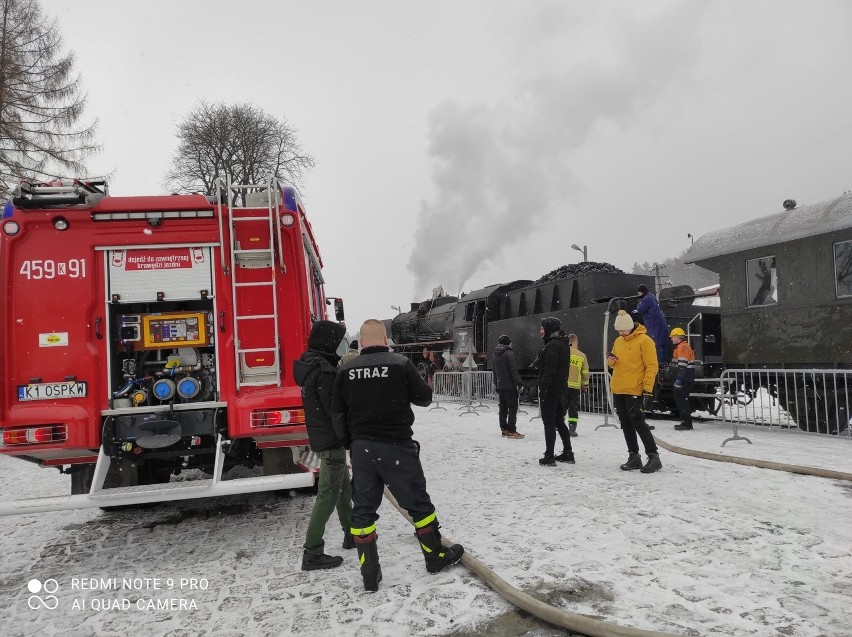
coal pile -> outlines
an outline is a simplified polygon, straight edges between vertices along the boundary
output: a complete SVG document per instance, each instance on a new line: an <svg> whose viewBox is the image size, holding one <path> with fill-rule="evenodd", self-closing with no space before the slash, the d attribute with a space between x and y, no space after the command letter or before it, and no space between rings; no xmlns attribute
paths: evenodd
<svg viewBox="0 0 852 637"><path fill-rule="evenodd" d="M617 267L607 263L586 261L580 263L568 265L564 265L544 275L534 283L538 284L547 283L567 278L577 277L584 274L591 273L626 274L625 272Z"/></svg>

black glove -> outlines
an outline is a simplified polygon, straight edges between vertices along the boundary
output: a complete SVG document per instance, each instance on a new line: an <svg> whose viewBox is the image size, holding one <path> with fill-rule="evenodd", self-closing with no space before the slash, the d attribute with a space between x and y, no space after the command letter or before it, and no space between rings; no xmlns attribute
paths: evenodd
<svg viewBox="0 0 852 637"><path fill-rule="evenodd" d="M642 408L644 412L649 412L653 410L654 400L653 394L648 392L644 392L642 396Z"/></svg>
<svg viewBox="0 0 852 637"><path fill-rule="evenodd" d="M583 394L587 394L589 392L589 388L588 386L584 386L580 389Z"/></svg>

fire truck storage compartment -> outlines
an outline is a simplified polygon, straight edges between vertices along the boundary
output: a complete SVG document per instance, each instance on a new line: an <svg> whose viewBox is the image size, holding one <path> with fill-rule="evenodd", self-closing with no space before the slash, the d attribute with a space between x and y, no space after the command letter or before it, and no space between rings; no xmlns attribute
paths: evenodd
<svg viewBox="0 0 852 637"><path fill-rule="evenodd" d="M206 402L217 399L217 366L215 352L214 298L210 247L149 248L148 249L110 250L107 255L110 338L109 345L111 409L123 411L114 418L117 434L121 437L121 429L129 436L141 426L143 430L156 429L163 416L142 413L146 407ZM179 416L176 411L169 418L182 423L182 436L212 432L212 422L194 422L210 420L199 412ZM159 430L163 434L164 423L160 423ZM139 409L138 416L131 413Z"/></svg>

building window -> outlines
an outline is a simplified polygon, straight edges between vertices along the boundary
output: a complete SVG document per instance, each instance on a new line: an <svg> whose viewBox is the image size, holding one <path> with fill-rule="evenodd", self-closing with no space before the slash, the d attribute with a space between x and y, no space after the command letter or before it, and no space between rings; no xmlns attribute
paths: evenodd
<svg viewBox="0 0 852 637"><path fill-rule="evenodd" d="M838 298L852 296L852 241L845 241L834 244L834 255L836 286L836 295Z"/></svg>
<svg viewBox="0 0 852 637"><path fill-rule="evenodd" d="M768 256L746 261L746 272L748 303L749 307L772 305L778 303L777 292L777 284L776 261L775 256Z"/></svg>

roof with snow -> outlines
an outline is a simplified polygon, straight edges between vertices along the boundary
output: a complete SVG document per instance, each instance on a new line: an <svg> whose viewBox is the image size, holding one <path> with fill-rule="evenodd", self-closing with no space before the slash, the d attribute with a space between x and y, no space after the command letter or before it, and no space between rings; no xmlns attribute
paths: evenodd
<svg viewBox="0 0 852 637"><path fill-rule="evenodd" d="M769 215L727 228L710 232L700 237L685 254L684 261L690 263L761 247L772 245L852 227L852 194L845 194L834 199L811 205L803 206Z"/></svg>

